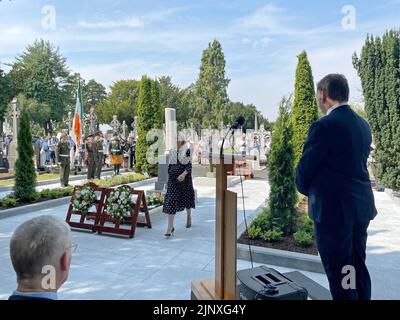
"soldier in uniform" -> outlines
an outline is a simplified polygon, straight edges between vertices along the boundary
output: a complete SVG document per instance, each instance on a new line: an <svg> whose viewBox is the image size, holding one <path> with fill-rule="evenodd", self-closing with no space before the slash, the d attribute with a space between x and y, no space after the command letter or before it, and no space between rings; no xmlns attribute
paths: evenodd
<svg viewBox="0 0 400 320"><path fill-rule="evenodd" d="M56 151L57 161L60 165L60 178L61 186L63 187L67 187L69 183L70 165L70 153L71 149L68 136L66 132L62 136L61 141L58 143Z"/></svg>
<svg viewBox="0 0 400 320"><path fill-rule="evenodd" d="M119 175L120 171L121 164L123 163L123 157L124 159L122 145L117 133L114 133L113 137L110 142L109 147L109 151L111 158L111 162L114 167L114 175Z"/></svg>
<svg viewBox="0 0 400 320"><path fill-rule="evenodd" d="M101 179L101 174L103 166L104 157L103 144L104 142L102 133L98 132L100 133L97 133L95 138L96 150L96 161L95 178L97 179Z"/></svg>
<svg viewBox="0 0 400 320"><path fill-rule="evenodd" d="M96 162L97 154L97 149L96 144L94 141L94 136L89 134L87 142L85 144L85 163L86 163L88 167L87 180L91 180L95 178L95 172L96 166L97 160Z"/></svg>

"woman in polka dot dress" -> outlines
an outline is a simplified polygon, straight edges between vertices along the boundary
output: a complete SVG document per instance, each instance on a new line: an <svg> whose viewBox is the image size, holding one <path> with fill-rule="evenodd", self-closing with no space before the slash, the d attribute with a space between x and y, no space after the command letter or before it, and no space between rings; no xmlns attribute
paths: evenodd
<svg viewBox="0 0 400 320"><path fill-rule="evenodd" d="M168 215L168 229L165 235L166 238L170 238L174 233L174 220L176 213L184 211L186 208L187 214L187 221L186 228L191 228L192 224L192 209L195 209L195 194L193 186L192 173L191 151L183 137L178 137L178 151L171 151L168 172L169 177L167 187L167 191L164 203L163 212Z"/></svg>

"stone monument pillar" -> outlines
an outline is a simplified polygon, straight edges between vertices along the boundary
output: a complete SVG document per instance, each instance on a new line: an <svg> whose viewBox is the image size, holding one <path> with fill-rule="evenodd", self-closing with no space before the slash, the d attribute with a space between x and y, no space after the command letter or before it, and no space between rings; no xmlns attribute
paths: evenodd
<svg viewBox="0 0 400 320"><path fill-rule="evenodd" d="M127 125L125 120L124 120L122 125L122 129L123 139L127 139L127 133L128 125Z"/></svg>
<svg viewBox="0 0 400 320"><path fill-rule="evenodd" d="M9 147L9 153L8 158L10 169L10 170L14 171L15 164L18 158L17 148L18 136L18 125L20 114L20 112L18 102L16 97L12 101L12 121L13 125L12 129L13 135L12 141Z"/></svg>
<svg viewBox="0 0 400 320"><path fill-rule="evenodd" d="M166 151L169 152L169 150L178 148L177 147L176 145L177 141L177 128L176 113L176 109L166 108L165 111L165 128L166 134L165 138L166 144Z"/></svg>
<svg viewBox="0 0 400 320"><path fill-rule="evenodd" d="M177 149L177 132L176 111L175 109L167 108L165 110L165 137L166 149L165 155L160 155L158 161L159 159L158 172L158 180L155 185L155 191L163 192L165 188L168 181L168 172L169 154L170 150Z"/></svg>

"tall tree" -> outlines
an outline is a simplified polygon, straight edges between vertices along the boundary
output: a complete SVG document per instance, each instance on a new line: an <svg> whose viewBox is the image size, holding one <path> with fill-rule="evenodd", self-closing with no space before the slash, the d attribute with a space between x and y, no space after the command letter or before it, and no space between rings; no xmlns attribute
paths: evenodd
<svg viewBox="0 0 400 320"><path fill-rule="evenodd" d="M198 119L199 124L204 127L218 127L219 123L224 120L224 107L228 102L227 90L230 80L225 77L225 69L226 63L221 44L216 39L203 51L201 62L199 78L196 83L196 106L195 115Z"/></svg>
<svg viewBox="0 0 400 320"><path fill-rule="evenodd" d="M160 84L158 80L153 80L151 81L151 85L152 105L151 103L153 117L152 118L153 122L152 125L152 129L162 129L164 124L164 117L165 119L164 108L162 107L161 96L161 89Z"/></svg>
<svg viewBox="0 0 400 320"><path fill-rule="evenodd" d="M304 50L298 57L298 63L296 72L295 89L292 118L293 124L293 139L295 151L295 164L297 164L300 160L308 133L312 123L318 119L318 109L316 100L313 75L312 74L312 70L308 60L307 54Z"/></svg>
<svg viewBox="0 0 400 320"><path fill-rule="evenodd" d="M146 76L143 76L141 80L140 85L138 104L137 108L138 124L138 140L136 146L136 157L135 172L147 172L148 167L147 158L147 150L150 145L147 141L147 135L150 130L153 129L153 110L152 105L153 101L152 94L152 80Z"/></svg>
<svg viewBox="0 0 400 320"><path fill-rule="evenodd" d="M115 83L110 87L111 91L105 100L104 100L97 106L96 111L99 117L99 120L103 123L109 123L112 119L113 115L117 115L120 122L125 120L129 126L132 124L137 113L137 107L139 95L139 89L140 85L139 81L133 80L120 80Z"/></svg>
<svg viewBox="0 0 400 320"><path fill-rule="evenodd" d="M181 91L181 98L177 108L177 117L178 127L180 130L190 128L192 123L194 125L195 129L199 130L201 129L201 125L195 115L196 113L196 89L195 84L191 84L190 86Z"/></svg>
<svg viewBox="0 0 400 320"><path fill-rule="evenodd" d="M274 126L272 141L271 152L269 158L269 181L271 186L269 199L270 215L275 226L279 227L285 234L289 234L293 232L297 218L296 206L297 200L297 194L295 182L295 158L293 140L293 133L291 116L290 112L292 105L291 97L283 97L279 110L279 116Z"/></svg>
<svg viewBox="0 0 400 320"><path fill-rule="evenodd" d="M181 96L181 91L179 87L173 84L170 76L163 76L159 78L158 77L158 81L160 89L160 99L162 107L163 108L172 108L176 109L179 107Z"/></svg>
<svg viewBox="0 0 400 320"><path fill-rule="evenodd" d="M23 94L19 94L18 97L18 101L21 109L25 111L29 114L30 121L32 121L36 124L43 128L51 115L51 108L45 103L41 103L37 101L34 99L30 99L26 98Z"/></svg>
<svg viewBox="0 0 400 320"><path fill-rule="evenodd" d="M92 79L88 81L90 82L84 83L84 84L82 88L84 112L86 113L90 111L90 108L95 108L103 101L104 101L107 96L106 89L102 84L97 82L93 79Z"/></svg>
<svg viewBox="0 0 400 320"><path fill-rule="evenodd" d="M18 134L18 158L15 167L15 180L14 193L17 198L23 201L29 201L34 199L35 195L36 179L36 175L33 158L34 154L30 126L30 122L28 114L25 110L21 111L20 126Z"/></svg>
<svg viewBox="0 0 400 320"><path fill-rule="evenodd" d="M3 120L8 108L8 103L11 101L12 97L12 93L11 82L9 76L5 74L3 70L1 68L0 70L0 121L2 121Z"/></svg>
<svg viewBox="0 0 400 320"><path fill-rule="evenodd" d="M376 146L375 155L378 165L376 174L378 179L388 187L400 191L400 103L399 99L400 93L400 32L392 30L387 32L381 37L368 36L362 49L360 57L354 54L353 59L353 63L361 79L365 101L365 109L369 123L373 132L375 145Z"/></svg>
<svg viewBox="0 0 400 320"><path fill-rule="evenodd" d="M55 47L49 42L42 40L38 40L32 45L28 46L25 52L21 55L17 57L10 73L14 88L14 94L23 93L26 97L35 99L37 102L47 104L51 109L51 114L47 122L50 123L50 119L53 120L61 121L65 115L66 107L66 103L70 98L71 92L64 90L68 80L69 72L66 65L66 59L59 54L59 49Z"/></svg>
<svg viewBox="0 0 400 320"><path fill-rule="evenodd" d="M251 104L247 105L241 102L229 102L226 106L225 118L225 122L229 124L233 123L239 118L237 117L243 116L246 120L242 130L249 130L247 129L253 130L255 127L255 117L257 114L258 120L258 125L264 125L266 130L271 130L271 126L268 120L259 112L255 106Z"/></svg>

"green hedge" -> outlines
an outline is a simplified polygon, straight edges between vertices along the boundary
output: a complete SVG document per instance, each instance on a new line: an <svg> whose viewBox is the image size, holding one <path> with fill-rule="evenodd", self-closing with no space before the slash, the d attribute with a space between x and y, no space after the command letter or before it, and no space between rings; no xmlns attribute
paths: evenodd
<svg viewBox="0 0 400 320"><path fill-rule="evenodd" d="M0 208L6 209L15 207L26 204L33 204L38 202L66 197L72 196L73 191L73 187L69 187L65 188L51 189L53 190L46 189L39 192L36 192L31 200L27 202L22 201L15 196L15 194L11 194L1 199L0 200ZM130 174L120 176L112 177L102 180L95 180L92 182L101 187L106 188L127 184L130 184L148 179L143 175L136 175Z"/></svg>

